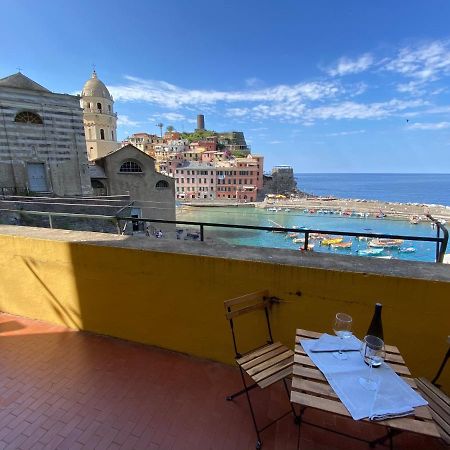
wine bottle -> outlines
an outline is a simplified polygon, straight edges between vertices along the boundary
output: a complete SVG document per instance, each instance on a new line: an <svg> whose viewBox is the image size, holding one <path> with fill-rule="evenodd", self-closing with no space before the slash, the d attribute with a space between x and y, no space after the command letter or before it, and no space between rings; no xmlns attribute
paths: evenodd
<svg viewBox="0 0 450 450"><path fill-rule="evenodd" d="M383 331L382 321L381 318L382 304L380 303L376 303L375 308L374 314L368 330L366 335L372 335L384 340Z"/></svg>
<svg viewBox="0 0 450 450"><path fill-rule="evenodd" d="M383 333L383 329L382 325L381 316L382 304L376 302L374 314L368 330L367 335L375 336L384 341ZM370 361L366 357L365 353L366 349L362 349L364 361L367 365L370 365ZM381 366L381 362L372 362L372 368L376 368Z"/></svg>

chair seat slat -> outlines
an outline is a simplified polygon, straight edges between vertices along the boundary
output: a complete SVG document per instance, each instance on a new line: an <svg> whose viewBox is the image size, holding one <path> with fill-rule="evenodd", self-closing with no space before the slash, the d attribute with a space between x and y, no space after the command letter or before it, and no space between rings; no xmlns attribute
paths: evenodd
<svg viewBox="0 0 450 450"><path fill-rule="evenodd" d="M279 342L274 342L276 343L266 345L248 353L247 353L240 358L236 359L236 361L238 365L242 365L249 361L250 361L258 357L279 347L284 346Z"/></svg>
<svg viewBox="0 0 450 450"><path fill-rule="evenodd" d="M252 377L253 380L257 383L283 370L288 367L292 367L293 366L293 362L292 357L290 357L272 366L265 370L259 373Z"/></svg>
<svg viewBox="0 0 450 450"><path fill-rule="evenodd" d="M285 348L285 351L251 368L246 371L248 375L252 377L261 372L274 366L284 360L288 358L292 358L293 354L292 350Z"/></svg>
<svg viewBox="0 0 450 450"><path fill-rule="evenodd" d="M241 365L242 368L247 371L253 367L258 365L268 360L273 358L286 351L288 349L287 348L281 345L280 346L271 351L267 352L262 355L251 360Z"/></svg>

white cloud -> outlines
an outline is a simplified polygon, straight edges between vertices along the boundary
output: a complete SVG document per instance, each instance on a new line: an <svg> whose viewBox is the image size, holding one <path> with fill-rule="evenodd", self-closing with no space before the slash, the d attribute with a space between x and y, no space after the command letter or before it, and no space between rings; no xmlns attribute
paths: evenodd
<svg viewBox="0 0 450 450"><path fill-rule="evenodd" d="M352 135L361 134L366 132L367 131L362 129L360 130L344 131L332 133L327 134L327 136L332 136L330 137L339 136L343 136Z"/></svg>
<svg viewBox="0 0 450 450"><path fill-rule="evenodd" d="M160 105L170 108L176 108L188 106L214 104L220 102L234 103L239 102L259 102L263 101L282 102L297 102L302 99L309 100L317 100L334 96L342 90L335 82L308 82L291 85L279 85L262 89L252 89L237 91L203 90L199 89L186 89L163 81L145 80L136 77L126 76L127 84L116 86L108 86L109 91L117 101L141 101Z"/></svg>
<svg viewBox="0 0 450 450"><path fill-rule="evenodd" d="M184 115L179 113L174 112L170 112L166 113L163 113L159 115L167 120L176 122L177 121L183 121L187 120L187 117Z"/></svg>
<svg viewBox="0 0 450 450"><path fill-rule="evenodd" d="M276 145L284 143L282 142L284 141L275 140L271 140L273 141L269 141L268 144Z"/></svg>
<svg viewBox="0 0 450 450"><path fill-rule="evenodd" d="M350 74L354 74L362 72L366 70L373 65L374 59L372 55L368 53L362 55L358 58L353 60L345 57L339 59L334 67L328 69L327 72L330 76L341 76Z"/></svg>
<svg viewBox="0 0 450 450"><path fill-rule="evenodd" d="M130 126L132 127L137 126L141 123L140 122L129 119L130 118L126 115L118 115L117 120L117 125L120 126Z"/></svg>
<svg viewBox="0 0 450 450"><path fill-rule="evenodd" d="M426 123L422 123L418 122L413 124L409 127L410 129L419 130L439 130L446 129L450 128L450 122L446 122Z"/></svg>
<svg viewBox="0 0 450 450"><path fill-rule="evenodd" d="M450 74L450 41L438 40L414 47L405 47L400 49L396 57L392 59L385 65L385 69L391 71L396 72L404 76L416 79L420 82L432 81L437 79L442 75L446 75Z"/></svg>
<svg viewBox="0 0 450 450"><path fill-rule="evenodd" d="M317 120L325 120L332 119L336 120L349 119L378 119L394 115L412 108L416 108L428 104L421 99L409 100L405 100L394 99L384 102L378 102L365 104L349 101L345 101L325 106L311 107L301 103L297 104L293 103L266 105L258 105L244 110L247 117L259 120L270 118L276 118L283 121L301 122L304 125L310 125ZM228 110L230 116L233 111Z"/></svg>
<svg viewBox="0 0 450 450"><path fill-rule="evenodd" d="M256 77L250 77L252 78L247 78L245 81L246 86L251 87L261 86L263 84L262 80Z"/></svg>
<svg viewBox="0 0 450 450"><path fill-rule="evenodd" d="M427 104L422 100L414 100L406 101L395 99L384 102L378 102L366 104L347 101L339 104L314 108L307 112L307 116L312 119L335 119L339 120L344 119L377 119L393 115L405 110Z"/></svg>

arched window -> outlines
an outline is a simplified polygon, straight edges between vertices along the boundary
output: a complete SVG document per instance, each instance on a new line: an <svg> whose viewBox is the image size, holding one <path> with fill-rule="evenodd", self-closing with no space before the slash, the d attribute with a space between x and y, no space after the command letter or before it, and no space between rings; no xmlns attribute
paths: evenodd
<svg viewBox="0 0 450 450"><path fill-rule="evenodd" d="M110 114L111 112L111 105L108 105L108 110Z"/></svg>
<svg viewBox="0 0 450 450"><path fill-rule="evenodd" d="M101 113L102 109L102 105L99 101L97 104L97 108Z"/></svg>
<svg viewBox="0 0 450 450"><path fill-rule="evenodd" d="M111 131L111 137L114 142L114 131Z"/></svg>
<svg viewBox="0 0 450 450"><path fill-rule="evenodd" d="M168 182L164 180L161 180L157 182L155 187L158 189L165 189L169 187L169 183Z"/></svg>
<svg viewBox="0 0 450 450"><path fill-rule="evenodd" d="M125 161L121 166L119 171L122 173L142 173L142 169L140 165L134 161Z"/></svg>
<svg viewBox="0 0 450 450"><path fill-rule="evenodd" d="M105 140L105 136L104 129L100 129L100 138L101 140Z"/></svg>
<svg viewBox="0 0 450 450"><path fill-rule="evenodd" d="M31 112L27 111L23 111L16 114L14 121L19 123L36 124L43 124L43 122L41 118L38 114Z"/></svg>

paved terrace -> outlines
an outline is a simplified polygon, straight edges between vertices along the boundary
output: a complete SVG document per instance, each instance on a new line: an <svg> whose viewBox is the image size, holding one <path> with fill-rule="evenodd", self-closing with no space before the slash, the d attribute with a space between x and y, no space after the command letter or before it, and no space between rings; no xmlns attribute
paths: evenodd
<svg viewBox="0 0 450 450"><path fill-rule="evenodd" d="M219 363L212 362L157 348L87 333L7 314L0 314L0 449L68 449L72 450L81 449L193 449L197 450L218 449L254 449L255 438L244 396L233 402L225 402L225 395L241 387L238 369ZM368 449L366 444L304 425L300 439L300 448L304 450L355 449ZM305 414L306 418L320 425L351 433L367 439L382 436L385 429L375 424L356 423L351 420L309 409ZM296 449L298 445L298 429L289 416L263 433L264 449ZM269 421L286 410L286 397L280 386L274 386L271 390L253 391L259 421ZM396 449L444 449L439 441L409 433L404 433L395 438Z"/></svg>

